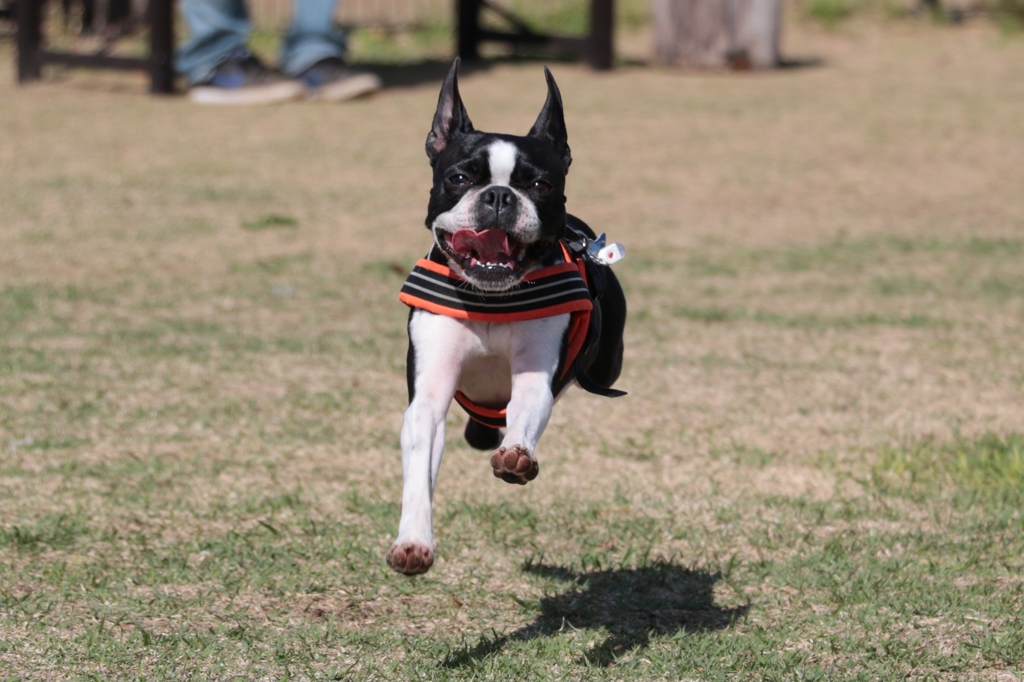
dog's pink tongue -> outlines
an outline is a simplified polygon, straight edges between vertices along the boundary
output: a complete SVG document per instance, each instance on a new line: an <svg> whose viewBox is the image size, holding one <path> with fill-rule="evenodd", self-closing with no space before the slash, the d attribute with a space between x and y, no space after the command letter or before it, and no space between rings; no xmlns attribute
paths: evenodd
<svg viewBox="0 0 1024 682"><path fill-rule="evenodd" d="M507 261L511 254L507 234L501 229L489 229L478 232L471 229L461 229L452 234L450 242L453 249L460 254L473 255L479 261L487 263L497 263Z"/></svg>

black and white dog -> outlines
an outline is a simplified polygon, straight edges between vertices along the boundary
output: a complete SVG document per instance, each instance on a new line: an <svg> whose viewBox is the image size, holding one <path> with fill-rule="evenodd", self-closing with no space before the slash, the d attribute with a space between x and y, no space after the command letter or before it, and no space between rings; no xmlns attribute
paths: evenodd
<svg viewBox="0 0 1024 682"><path fill-rule="evenodd" d="M403 288L400 299L412 307L408 323L409 345L407 375L410 400L401 433L404 486L398 536L385 557L394 570L411 575L427 571L435 560L431 503L445 443L445 416L454 397L471 415L464 434L472 447L494 450L490 462L495 476L512 483L524 484L538 475L535 447L547 424L555 400L572 382L600 395L622 395L610 388L621 370L626 305L622 290L607 264L621 256L621 246L606 247L585 224L565 212L564 180L571 161L560 94L551 73L545 69L549 95L539 116L526 137L475 131L458 92L456 59L442 87L426 150L434 172L426 223L435 241L429 255L419 262Z"/></svg>

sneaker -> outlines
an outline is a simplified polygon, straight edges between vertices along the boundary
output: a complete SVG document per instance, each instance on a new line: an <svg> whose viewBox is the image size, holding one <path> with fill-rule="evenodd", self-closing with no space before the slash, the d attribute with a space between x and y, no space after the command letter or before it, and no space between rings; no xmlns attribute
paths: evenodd
<svg viewBox="0 0 1024 682"><path fill-rule="evenodd" d="M212 74L204 81L189 87L189 99L194 102L205 104L246 105L268 104L298 99L304 95L304 89L301 84L284 78L264 66L256 57L247 53L230 57L215 68Z"/></svg>
<svg viewBox="0 0 1024 682"><path fill-rule="evenodd" d="M366 95L382 88L381 79L375 74L350 68L339 58L327 58L315 63L297 76L297 81L306 88L306 95L308 99L332 102L343 101Z"/></svg>

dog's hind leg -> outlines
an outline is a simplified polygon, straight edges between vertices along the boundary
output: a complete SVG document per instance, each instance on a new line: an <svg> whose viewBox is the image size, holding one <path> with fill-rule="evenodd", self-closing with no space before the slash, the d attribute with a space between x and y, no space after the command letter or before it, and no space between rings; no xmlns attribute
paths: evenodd
<svg viewBox="0 0 1024 682"><path fill-rule="evenodd" d="M473 419L469 419L466 425L464 433L465 438L468 444L475 449L482 450L490 450L498 447L502 439L500 429L482 424Z"/></svg>

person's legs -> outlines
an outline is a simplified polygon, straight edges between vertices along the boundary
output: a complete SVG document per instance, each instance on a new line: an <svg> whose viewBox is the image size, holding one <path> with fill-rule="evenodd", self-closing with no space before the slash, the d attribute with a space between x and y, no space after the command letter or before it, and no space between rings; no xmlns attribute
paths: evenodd
<svg viewBox="0 0 1024 682"><path fill-rule="evenodd" d="M181 49L176 57L176 67L179 72L185 74L190 84L189 97L192 101L209 104L266 104L300 98L305 90L302 84L283 79L263 66L245 47L250 34L250 25L244 0L184 0L183 7L190 34L189 40Z"/></svg>
<svg viewBox="0 0 1024 682"><path fill-rule="evenodd" d="M335 25L334 16L337 0L293 0L293 19L283 42L280 65L283 72L303 84L309 98L328 101L341 101L364 95L379 89L382 85L379 77L374 74L351 69L345 65L344 58L346 47L345 34Z"/></svg>
<svg viewBox="0 0 1024 682"><path fill-rule="evenodd" d="M183 0L182 8L189 31L189 39L178 51L175 61L176 70L186 76L190 84L200 83L208 79L217 67L234 55L247 53L246 45L250 34L250 25L244 0Z"/></svg>
<svg viewBox="0 0 1024 682"><path fill-rule="evenodd" d="M292 21L284 38L280 60L280 67L283 73L291 77L296 77L316 63L329 58L343 59L346 48L345 34L335 25L334 16L337 0L294 0Z"/></svg>

